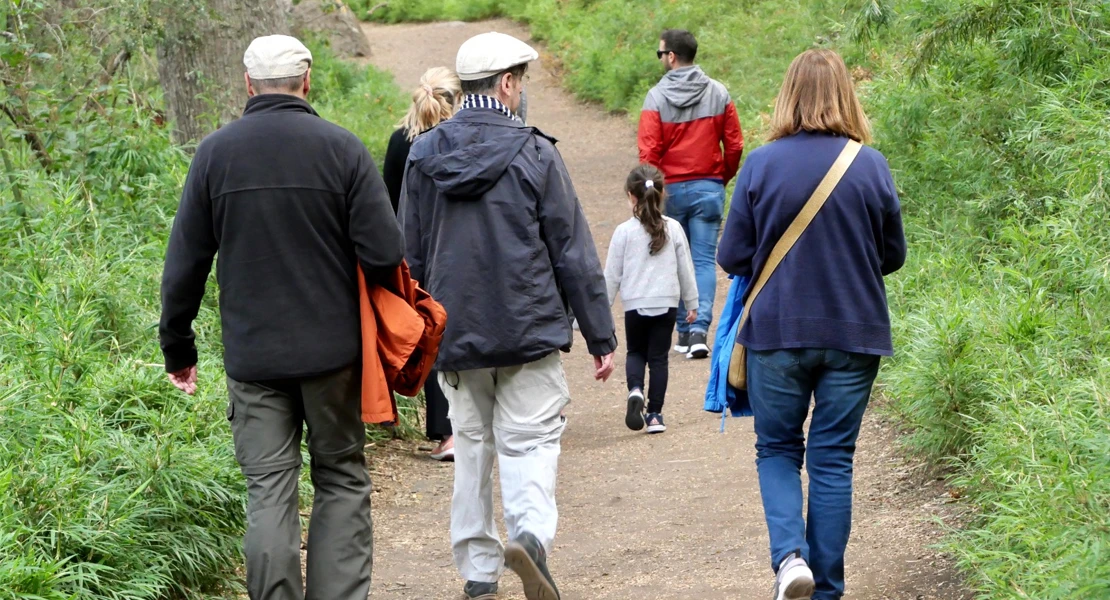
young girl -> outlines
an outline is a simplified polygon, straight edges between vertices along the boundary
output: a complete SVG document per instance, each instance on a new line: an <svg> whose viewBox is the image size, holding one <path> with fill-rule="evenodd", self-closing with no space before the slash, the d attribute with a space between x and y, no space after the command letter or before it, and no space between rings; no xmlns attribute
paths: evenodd
<svg viewBox="0 0 1110 600"><path fill-rule="evenodd" d="M648 434L666 431L662 413L668 378L668 356L680 298L686 307L698 307L698 294L689 245L679 222L663 215L665 195L663 174L656 168L645 164L634 169L627 178L625 188L633 217L617 227L611 240L605 272L610 303L614 302L619 289L625 312L626 342L627 350L626 375L628 388L626 424L631 430L642 430L645 425L643 389L646 369L650 364L650 380L646 420ZM696 309L684 315L688 323L696 319Z"/></svg>

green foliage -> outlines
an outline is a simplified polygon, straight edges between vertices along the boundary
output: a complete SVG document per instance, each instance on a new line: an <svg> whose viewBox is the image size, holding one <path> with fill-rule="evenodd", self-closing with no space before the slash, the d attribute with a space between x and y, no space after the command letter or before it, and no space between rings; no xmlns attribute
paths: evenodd
<svg viewBox="0 0 1110 600"><path fill-rule="evenodd" d="M366 144L376 161L380 161L384 154L390 137L409 105L408 94L401 91L390 74L365 66L361 66L338 59L325 45L309 40L314 60L310 101L322 117L339 124L356 134Z"/></svg>
<svg viewBox="0 0 1110 600"><path fill-rule="evenodd" d="M761 113L768 113L786 64L802 49L835 43L843 28L835 20L844 10L844 0L746 0L742 2L709 1L629 0L497 0L440 2L431 0L394 0L374 14L374 18L390 22L402 20L475 19L501 15L528 22L535 37L547 42L565 68L566 82L572 91L589 100L600 102L609 110L623 110L637 116L647 91L664 73L655 53L660 33L667 28L690 29L699 39L699 62L711 76L722 81L733 96L750 141L759 143L752 133L762 127Z"/></svg>
<svg viewBox="0 0 1110 600"><path fill-rule="evenodd" d="M0 129L5 170L0 179L0 434L0 599L119 600L234 597L242 592L238 574L246 488L233 455L226 406L216 294L213 281L195 324L201 356L199 390L193 398L179 393L166 382L157 341L161 261L189 156L170 142L147 40L153 33L111 11L96 11L93 0L72 0L70 13L54 4L26 0L0 9L11 36L0 36L0 103L6 109ZM405 99L383 73L337 61L324 47L316 47L313 99L322 114L360 134L379 158ZM132 55L105 77L124 40L133 40ZM401 413L415 420L416 404L405 400ZM30 142L37 139L50 161L44 163ZM412 423L402 423L401 432L412 432Z"/></svg>
<svg viewBox="0 0 1110 600"><path fill-rule="evenodd" d="M985 598L1085 599L1110 596L1110 416L1105 390L1110 386L1110 262L1110 238L1100 220L1110 206L1105 177L1110 158L1110 97L1104 83L1110 68L1110 48L1095 42L1110 27L1110 15L1097 2L997 1L989 2L890 2L899 14L873 42L889 74L874 81L868 100L880 132L880 146L898 171L910 238L911 262L891 290L900 355L884 375L894 408L907 422L911 447L954 466L954 482L978 508L968 527L948 544ZM919 50L904 57L906 43Z"/></svg>
<svg viewBox="0 0 1110 600"><path fill-rule="evenodd" d="M737 103L751 145L791 58L808 47L830 45L841 51L855 74L876 127L877 144L896 171L910 244L910 263L888 282L898 355L881 374L888 407L905 422L909 448L950 467L951 483L974 509L969 520L947 543L983 598L1056 600L1110 598L1110 301L1110 236L1101 222L1110 207L1106 180L1110 163L1110 44L1110 9L1100 0L894 0L775 2L576 0L434 2L427 0L393 0L373 17L386 21L506 16L526 21L562 62L569 86L581 96L636 115L645 92L661 74L653 53L659 31L668 26L688 28L700 39L699 64L728 87Z"/></svg>

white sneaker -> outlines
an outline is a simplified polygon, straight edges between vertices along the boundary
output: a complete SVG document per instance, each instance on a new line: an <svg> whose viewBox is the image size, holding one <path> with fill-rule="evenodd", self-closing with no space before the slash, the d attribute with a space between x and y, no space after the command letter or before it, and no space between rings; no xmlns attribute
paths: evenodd
<svg viewBox="0 0 1110 600"><path fill-rule="evenodd" d="M778 571L774 592L773 600L810 600L815 588L815 584L812 572L805 561L796 553L792 553L783 560Z"/></svg>
<svg viewBox="0 0 1110 600"><path fill-rule="evenodd" d="M453 442L453 436L451 436L441 442L437 446L429 455L433 460L443 462L454 462L455 452Z"/></svg>

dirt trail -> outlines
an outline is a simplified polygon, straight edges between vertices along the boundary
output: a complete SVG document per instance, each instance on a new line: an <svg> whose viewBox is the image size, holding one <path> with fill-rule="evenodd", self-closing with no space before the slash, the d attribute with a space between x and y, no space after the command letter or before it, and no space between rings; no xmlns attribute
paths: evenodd
<svg viewBox="0 0 1110 600"><path fill-rule="evenodd" d="M768 597L773 584L754 462L754 438L751 419L729 419L725 434L719 433L720 419L701 410L709 363L673 357L666 409L669 432L651 437L627 430L623 424L624 397L623 356L619 360L616 375L606 385L593 381L591 362L580 339L565 362L572 393L568 430L564 438L558 496L561 520L550 565L566 600L687 599L743 599ZM874 417L867 418L857 459L855 524L848 554L848 599L952 600L966 597L957 587L951 567L929 547L939 533L931 519L943 509L944 491L935 485L921 486L915 467L894 452L891 432ZM438 600L458 598L462 584L452 563L448 529L453 467L427 460L414 444L393 443L376 454L372 465L375 484L375 562L372 598ZM630 121L577 101L561 88L549 55L544 55L529 82L529 123L560 139L559 147L571 173L603 258L614 227L629 217L621 186L637 159L635 132ZM438 65L452 66L458 45L474 34L495 30L530 39L526 29L509 21L389 26L365 25L374 65L392 72L403 89L412 89L425 68ZM508 573L502 582L502 598L523 599L518 581ZM722 275L716 310L726 289ZM621 340L624 325L616 313Z"/></svg>

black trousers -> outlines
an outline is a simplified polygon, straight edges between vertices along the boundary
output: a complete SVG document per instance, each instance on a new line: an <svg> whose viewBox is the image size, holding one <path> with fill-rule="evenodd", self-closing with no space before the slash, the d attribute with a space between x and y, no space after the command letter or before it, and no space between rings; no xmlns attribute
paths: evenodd
<svg viewBox="0 0 1110 600"><path fill-rule="evenodd" d="M668 383L668 362L672 335L675 325L677 309L672 309L662 315L646 317L635 311L626 311L625 319L627 355L626 364L626 377L629 391L637 388L644 389L645 372L650 368L650 384L646 390L648 402L647 413L661 413Z"/></svg>
<svg viewBox="0 0 1110 600"><path fill-rule="evenodd" d="M432 370L424 386L426 406L426 436L431 440L440 441L452 436L452 427L448 416L449 404L438 382L438 371Z"/></svg>

